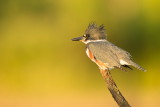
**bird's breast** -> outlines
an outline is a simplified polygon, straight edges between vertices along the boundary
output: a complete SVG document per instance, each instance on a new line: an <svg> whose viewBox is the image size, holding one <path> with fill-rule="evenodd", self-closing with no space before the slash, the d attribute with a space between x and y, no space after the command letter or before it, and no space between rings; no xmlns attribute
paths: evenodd
<svg viewBox="0 0 160 107"><path fill-rule="evenodd" d="M106 67L107 63L104 63L96 59L92 52L87 48L86 51L87 56L94 62L102 69L106 69Z"/></svg>
<svg viewBox="0 0 160 107"><path fill-rule="evenodd" d="M95 62L95 58L92 52L87 48L86 51L87 56L93 61Z"/></svg>

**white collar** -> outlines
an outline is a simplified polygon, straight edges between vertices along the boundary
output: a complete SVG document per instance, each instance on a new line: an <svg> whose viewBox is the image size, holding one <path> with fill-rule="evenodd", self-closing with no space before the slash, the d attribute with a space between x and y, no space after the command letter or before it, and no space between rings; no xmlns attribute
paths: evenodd
<svg viewBox="0 0 160 107"><path fill-rule="evenodd" d="M105 39L100 39L102 40L91 40L83 41L83 43L87 44L91 42L95 42L106 41Z"/></svg>

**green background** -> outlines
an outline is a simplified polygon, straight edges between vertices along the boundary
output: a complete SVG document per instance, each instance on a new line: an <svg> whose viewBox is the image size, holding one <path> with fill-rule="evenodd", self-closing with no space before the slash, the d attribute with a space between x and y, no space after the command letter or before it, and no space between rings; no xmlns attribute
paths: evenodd
<svg viewBox="0 0 160 107"><path fill-rule="evenodd" d="M121 91L131 105L135 107L159 107L160 91L160 29L160 0L76 0L0 0L0 107L108 107L118 107L107 89L98 69L97 65L88 59L85 53L85 45L80 42L72 42L70 39L75 37L82 36L89 23L94 21L99 25L104 24L107 30L107 39L118 46L131 53L135 61L147 70L147 72L139 71L135 69L133 71L125 72L115 69L111 71L113 77Z"/></svg>

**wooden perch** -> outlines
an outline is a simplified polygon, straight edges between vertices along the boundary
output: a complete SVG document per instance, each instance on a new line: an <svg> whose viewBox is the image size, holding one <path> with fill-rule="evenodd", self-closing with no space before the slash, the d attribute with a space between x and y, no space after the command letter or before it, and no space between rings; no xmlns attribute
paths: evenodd
<svg viewBox="0 0 160 107"><path fill-rule="evenodd" d="M131 107L121 93L117 87L116 84L113 79L109 71L107 70L100 70L101 73L106 83L107 87L112 95L112 96L119 106L120 107Z"/></svg>

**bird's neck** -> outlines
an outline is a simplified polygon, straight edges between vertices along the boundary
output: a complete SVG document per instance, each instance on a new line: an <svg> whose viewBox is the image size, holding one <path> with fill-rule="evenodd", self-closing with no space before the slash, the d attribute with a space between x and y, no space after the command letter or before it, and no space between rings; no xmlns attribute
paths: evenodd
<svg viewBox="0 0 160 107"><path fill-rule="evenodd" d="M102 40L91 40L83 41L83 43L87 44L91 42L102 42L100 41L104 42L108 40L104 39L100 39Z"/></svg>

